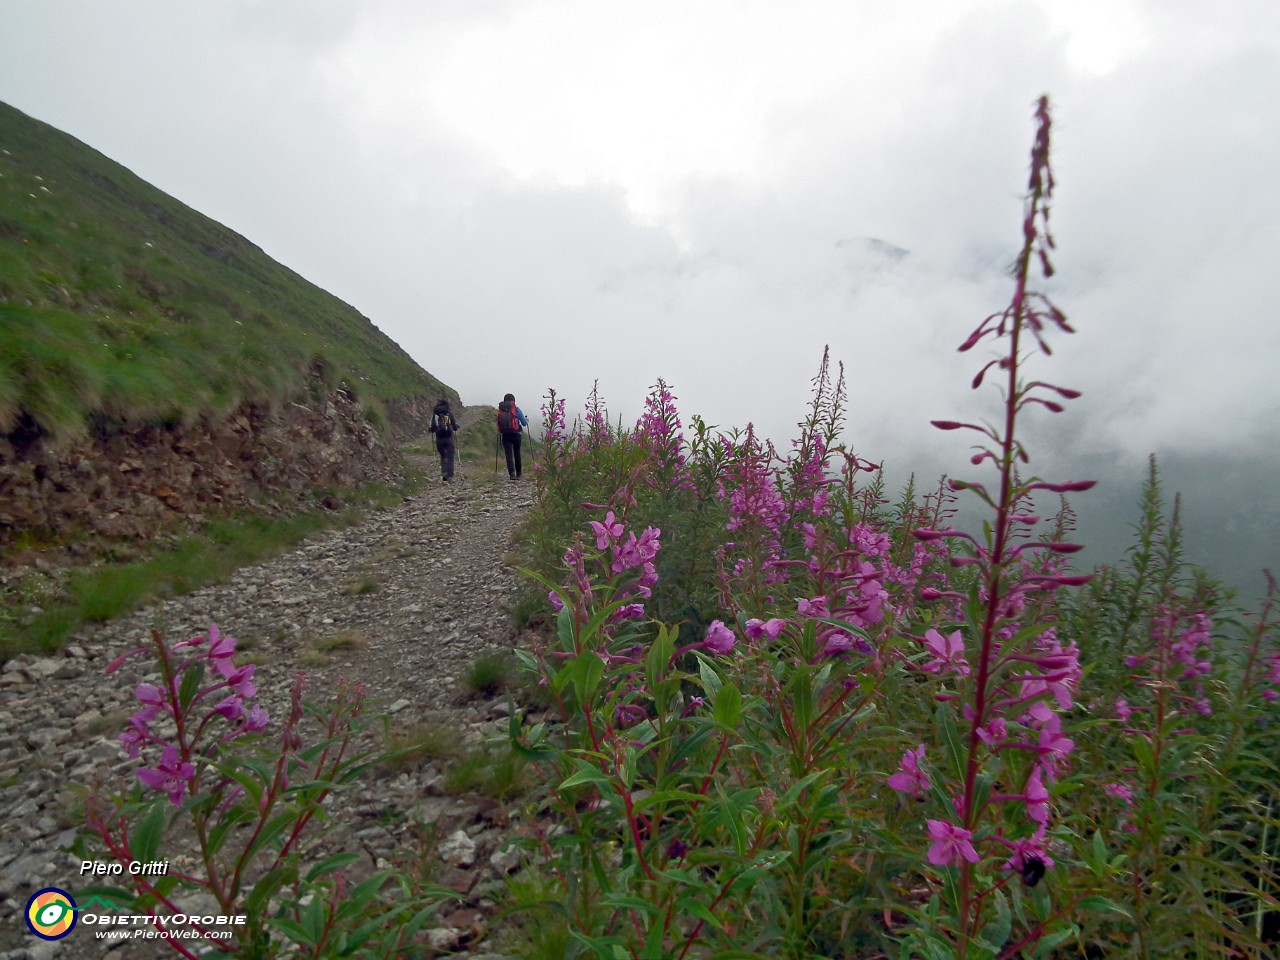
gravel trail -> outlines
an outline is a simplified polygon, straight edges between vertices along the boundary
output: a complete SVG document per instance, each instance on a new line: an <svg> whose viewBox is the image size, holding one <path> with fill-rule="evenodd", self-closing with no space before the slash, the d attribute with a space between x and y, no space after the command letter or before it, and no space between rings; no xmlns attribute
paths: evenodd
<svg viewBox="0 0 1280 960"><path fill-rule="evenodd" d="M285 712L291 675L305 670L313 697L345 680L361 681L397 729L433 722L457 731L458 743L475 743L501 729L507 701L463 701L459 680L479 656L511 650L516 641L508 613L516 572L506 565L514 534L532 504L532 484L495 478L483 463L463 465L453 484L440 483L435 456L410 455L431 479L415 497L375 511L355 527L313 535L286 554L242 568L227 581L77 633L68 648L53 657L16 657L0 670L0 959L108 956L122 960L175 954L148 943L108 948L80 928L61 941L43 942L28 934L22 916L29 896L42 886L76 887L78 859L65 852L73 837L77 787L105 774L129 778L134 767L115 742L124 717L134 711L133 685L147 678L145 663L106 678L104 668L114 657L144 642L155 624L172 640L203 632L215 621L257 662L258 700L275 719ZM371 782L341 796L334 806L335 830L326 848L366 850L370 869L411 842L424 824L458 842L440 855L440 879L464 898L436 939L442 951L484 951L487 919L502 875L518 867L515 856L501 849L510 824L507 810L487 798L451 795L441 787L444 766L429 761L417 767L375 770Z"/></svg>

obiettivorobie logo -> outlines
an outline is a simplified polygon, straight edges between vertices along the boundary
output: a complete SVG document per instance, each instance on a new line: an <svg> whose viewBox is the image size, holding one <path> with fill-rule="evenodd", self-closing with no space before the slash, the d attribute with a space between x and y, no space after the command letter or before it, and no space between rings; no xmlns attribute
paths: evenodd
<svg viewBox="0 0 1280 960"><path fill-rule="evenodd" d="M31 932L36 936L44 940L55 941L67 936L76 926L78 909L76 902L68 892L56 887L49 887L36 891L28 901L25 916L26 922Z"/></svg>
<svg viewBox="0 0 1280 960"><path fill-rule="evenodd" d="M122 909L111 901L94 895L79 906L71 893L60 888L50 887L37 891L28 901L25 919L31 934L46 940L59 940L66 936L80 923L97 928L94 932L97 939L210 939L216 941L232 936L229 928L245 925L246 915L145 914L114 913ZM91 912L94 907L113 913Z"/></svg>

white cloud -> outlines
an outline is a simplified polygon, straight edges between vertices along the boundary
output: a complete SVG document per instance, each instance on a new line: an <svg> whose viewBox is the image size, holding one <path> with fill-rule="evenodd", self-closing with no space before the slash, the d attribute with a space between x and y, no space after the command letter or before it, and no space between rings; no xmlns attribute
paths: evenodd
<svg viewBox="0 0 1280 960"><path fill-rule="evenodd" d="M953 352L970 328L1009 297L1001 270L1016 246L1034 97L1054 96L1059 277L1051 287L1081 331L1034 365L1035 374L1087 390L1073 412L1032 428L1043 443L1140 458L1151 448L1226 450L1264 432L1279 404L1274 274L1280 206L1272 91L1280 88L1280 7L1269 0L1228 0L1207 13L1190 0L1019 0L738 3L439 2L148 4L115 0L6 0L7 28L0 40L0 93L17 107L72 133L230 227L363 311L470 402L512 391L530 399L554 383L580 403L596 376L615 409L637 414L644 389L660 375L674 383L686 408L724 425L754 420L781 439L800 416L824 343L846 364L852 393L851 435L866 455L906 461L932 453L960 461L964 444L930 431L929 418L984 416L994 401L966 389L980 360ZM896 261L866 244L873 237L910 252Z"/></svg>

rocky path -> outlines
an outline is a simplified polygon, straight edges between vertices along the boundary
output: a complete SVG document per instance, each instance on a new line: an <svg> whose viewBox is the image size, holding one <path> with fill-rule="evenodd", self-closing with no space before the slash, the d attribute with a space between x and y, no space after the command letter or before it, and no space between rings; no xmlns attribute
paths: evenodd
<svg viewBox="0 0 1280 960"><path fill-rule="evenodd" d="M144 943L110 948L79 928L62 941L43 942L27 934L21 915L30 893L44 886L76 887L79 860L64 851L75 835L76 787L106 773L130 777L136 762L127 760L116 741L123 719L136 709L132 685L146 678L144 665L107 678L103 669L113 658L145 641L151 626L160 625L169 638L185 638L218 623L257 664L258 700L276 718L286 711L290 678L298 669L308 673L309 696L319 699L342 680L361 680L401 733L431 725L450 732L457 747L500 732L508 701L463 700L461 682L470 665L486 654L509 652L515 641L509 617L512 571L506 565L513 535L531 504L530 485L497 480L481 465L468 465L453 484L430 481L417 496L374 513L356 527L317 534L285 555L241 569L227 584L211 586L83 632L57 657L17 657L0 670L0 959L109 956L121 960L174 954ZM412 846L426 828L435 837L433 875L463 897L433 937L441 952L467 951L477 957L494 942L486 926L505 873L516 868L515 855L502 849L512 812L493 800L448 789L445 762L426 762L376 769L368 781L335 801L332 820L340 824L326 845L368 854L369 867ZM436 477L436 464L422 462L428 477Z"/></svg>

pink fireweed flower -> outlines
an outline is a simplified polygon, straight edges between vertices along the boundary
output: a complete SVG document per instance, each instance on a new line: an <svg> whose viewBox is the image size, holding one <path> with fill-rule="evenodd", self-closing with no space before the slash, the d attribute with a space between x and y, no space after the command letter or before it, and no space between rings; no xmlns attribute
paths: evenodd
<svg viewBox="0 0 1280 960"><path fill-rule="evenodd" d="M254 733L259 732L266 728L269 719L267 711L259 705L254 705L245 717L243 730L246 732Z"/></svg>
<svg viewBox="0 0 1280 960"><path fill-rule="evenodd" d="M236 638L229 636L222 636L216 624L211 624L209 631L210 648L207 655L210 660L216 662L229 659L234 655L237 643Z"/></svg>
<svg viewBox="0 0 1280 960"><path fill-rule="evenodd" d="M705 648L716 654L724 655L730 653L736 645L736 637L722 621L714 620L708 628L704 644Z"/></svg>
<svg viewBox="0 0 1280 960"><path fill-rule="evenodd" d="M818 618L828 616L828 602L826 596L821 596L810 599L802 599L797 602L797 611L799 615L809 617Z"/></svg>
<svg viewBox="0 0 1280 960"><path fill-rule="evenodd" d="M231 721L240 721L244 716L244 700L239 696L232 694L223 699L213 708L212 713L220 715Z"/></svg>
<svg viewBox="0 0 1280 960"><path fill-rule="evenodd" d="M1074 749L1074 742L1062 733L1060 716L1053 713L1040 729L1037 750L1040 756L1040 761L1050 775L1054 775L1061 766L1065 765L1067 755Z"/></svg>
<svg viewBox="0 0 1280 960"><path fill-rule="evenodd" d="M905 752L900 762L900 769L886 780L889 787L900 793L915 797L922 797L931 785L928 773L920 767L920 762L924 759L925 745L922 744L912 750Z"/></svg>
<svg viewBox="0 0 1280 960"><path fill-rule="evenodd" d="M629 620L635 620L644 618L644 608L642 604L638 603L631 603L623 606L614 611L610 617L610 622L621 622Z"/></svg>
<svg viewBox="0 0 1280 960"><path fill-rule="evenodd" d="M1114 708L1116 717L1122 721L1128 720L1134 711L1130 706L1125 699L1121 698L1115 701Z"/></svg>
<svg viewBox="0 0 1280 960"><path fill-rule="evenodd" d="M548 592L548 600L553 609L558 613L565 605L559 593L553 590Z"/></svg>
<svg viewBox="0 0 1280 960"><path fill-rule="evenodd" d="M603 522L591 521L589 523L595 533L596 545L598 549L603 550L607 548L610 543L620 539L624 531L624 525L617 520L613 511L609 510L606 514Z"/></svg>
<svg viewBox="0 0 1280 960"><path fill-rule="evenodd" d="M935 658L922 666L925 671L936 673L955 673L962 677L970 674L970 668L964 656L964 646L961 630L956 630L945 638L935 629L929 629L924 636L923 643L927 649Z"/></svg>
<svg viewBox="0 0 1280 960"><path fill-rule="evenodd" d="M257 690L256 685L252 679L256 668L254 664L237 668L227 660L215 661L215 665L224 678L229 688L236 694L249 700L256 695Z"/></svg>
<svg viewBox="0 0 1280 960"><path fill-rule="evenodd" d="M891 547L891 542L887 534L865 524L858 524L850 528L849 535L850 544L868 557L878 558L887 555Z"/></svg>
<svg viewBox="0 0 1280 960"><path fill-rule="evenodd" d="M1122 803L1133 805L1133 788L1126 783L1103 783L1102 787L1102 791L1113 796Z"/></svg>
<svg viewBox="0 0 1280 960"><path fill-rule="evenodd" d="M1050 818L1049 803L1049 794L1043 783L1040 767L1036 766L1033 770L1028 780L1024 796L1028 818L1043 826L1047 825Z"/></svg>
<svg viewBox="0 0 1280 960"><path fill-rule="evenodd" d="M748 637L754 640L758 640L766 638L771 641L776 639L786 625L786 621L778 618L772 618L766 621L754 618L745 622L744 631Z"/></svg>
<svg viewBox="0 0 1280 960"><path fill-rule="evenodd" d="M1008 729L1006 720L1001 717L995 717L984 727L978 727L975 732L979 738L990 747L996 748L1008 740Z"/></svg>
<svg viewBox="0 0 1280 960"><path fill-rule="evenodd" d="M182 762L180 753L176 747L170 745L164 749L158 768L140 768L137 772L138 779L146 786L168 793L171 803L177 805L181 803L183 795L194 779L195 769L193 764Z"/></svg>
<svg viewBox="0 0 1280 960"><path fill-rule="evenodd" d="M1103 791L1128 806L1132 806L1133 798L1133 791L1127 784L1118 783L1108 783L1103 785Z"/></svg>
<svg viewBox="0 0 1280 960"><path fill-rule="evenodd" d="M971 842L972 832L945 821L927 819L928 833L934 841L927 853L927 861L936 866L948 866L956 864L962 858L971 863L977 863L980 859Z"/></svg>
<svg viewBox="0 0 1280 960"><path fill-rule="evenodd" d="M823 650L823 655L830 657L849 651L855 647L855 641L849 634L842 631L834 631L827 636Z"/></svg>
<svg viewBox="0 0 1280 960"><path fill-rule="evenodd" d="M158 686L148 683L142 683L137 686L135 693L138 700L146 709L153 711L151 716L155 715L161 708L166 706L166 701L164 693Z"/></svg>
<svg viewBox="0 0 1280 960"><path fill-rule="evenodd" d="M149 730L145 723L152 717L142 717L145 711L134 714L127 719L128 726L117 738L131 759L136 759L139 755L142 747L151 737Z"/></svg>

